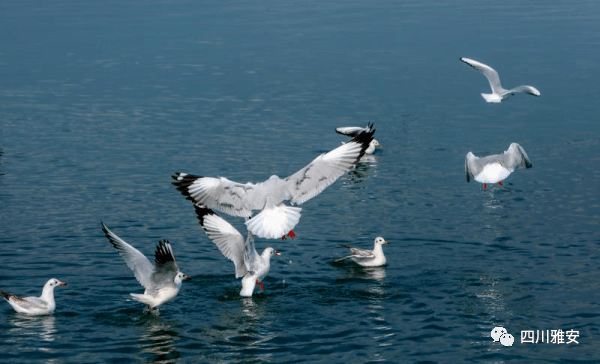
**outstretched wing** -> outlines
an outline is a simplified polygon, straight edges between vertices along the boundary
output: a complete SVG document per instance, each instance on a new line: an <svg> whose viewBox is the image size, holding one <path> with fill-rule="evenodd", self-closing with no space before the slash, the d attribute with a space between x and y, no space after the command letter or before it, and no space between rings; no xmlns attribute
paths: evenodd
<svg viewBox="0 0 600 364"><path fill-rule="evenodd" d="M179 268L174 256L170 243L166 240L160 240L156 248L155 255L155 268L152 276L152 280L156 288L172 283L179 271Z"/></svg>
<svg viewBox="0 0 600 364"><path fill-rule="evenodd" d="M229 215L240 217L250 217L253 209L261 209L264 205L264 199L256 193L256 185L249 183L243 184L231 181L223 177L218 178L197 176L185 173L178 172L172 175L173 181L173 185L188 199L197 204L216 209Z"/></svg>
<svg viewBox="0 0 600 364"><path fill-rule="evenodd" d="M154 267L152 263L138 250L124 241L111 231L102 223L102 229L109 241L119 253L121 255L128 266L133 272L136 278L141 285L147 289L151 289L153 285L151 277L154 271Z"/></svg>
<svg viewBox="0 0 600 364"><path fill-rule="evenodd" d="M364 154L370 143L375 129L367 132L362 132L349 142L327 153L320 155L309 164L284 180L288 191L291 197L291 202L298 205L303 203L317 195L334 182L346 172L352 169Z"/></svg>
<svg viewBox="0 0 600 364"><path fill-rule="evenodd" d="M500 93L504 90L501 85L498 73L494 69L489 66L477 61L464 57L459 59L473 68L480 72L484 74L488 81L493 92L496 93Z"/></svg>
<svg viewBox="0 0 600 364"><path fill-rule="evenodd" d="M511 143L508 149L504 154L504 156L506 159L507 167L513 170L518 167L523 168L531 168L532 164L528 157L528 156L524 149L517 143Z"/></svg>
<svg viewBox="0 0 600 364"><path fill-rule="evenodd" d="M510 90L509 91L514 94L515 93L525 93L540 97L539 96L541 95L539 90L536 88L532 86L525 85L523 86L519 86L514 88Z"/></svg>
<svg viewBox="0 0 600 364"><path fill-rule="evenodd" d="M369 131L373 128L373 125L370 121L367 126L363 128L364 127L339 127L335 129L337 133L348 136L355 137L362 132Z"/></svg>
<svg viewBox="0 0 600 364"><path fill-rule="evenodd" d="M477 162L479 158L475 156L472 152L468 152L465 158L465 170L466 178L467 182L470 182L474 177L476 175L480 172L481 169Z"/></svg>
<svg viewBox="0 0 600 364"><path fill-rule="evenodd" d="M224 256L234 262L236 273L236 278L244 276L248 271L244 262L245 248L245 242L243 236L230 224L222 218L215 214L211 209L201 206L195 205L196 214L201 225L208 236L219 249Z"/></svg>

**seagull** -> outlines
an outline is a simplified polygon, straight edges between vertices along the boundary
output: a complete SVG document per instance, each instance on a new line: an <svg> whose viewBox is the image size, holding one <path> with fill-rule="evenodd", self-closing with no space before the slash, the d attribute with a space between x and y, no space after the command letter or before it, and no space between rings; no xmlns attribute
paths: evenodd
<svg viewBox="0 0 600 364"><path fill-rule="evenodd" d="M337 262L342 261L349 258L358 264L364 267L372 267L381 266L386 264L386 258L383 252L382 245L389 243L382 237L377 237L374 242L374 246L373 250L368 250L357 248L344 244L338 244L341 246L349 249L351 253L350 255L334 260Z"/></svg>
<svg viewBox="0 0 600 364"><path fill-rule="evenodd" d="M191 278L180 271L174 256L170 243L166 240L160 241L156 248L154 265L138 250L124 241L111 231L102 223L102 230L110 242L123 258L128 266L133 272L137 280L145 289L144 294L130 294L134 299L147 305L148 310L156 311L157 307L176 297L181 287L183 280L188 280Z"/></svg>
<svg viewBox="0 0 600 364"><path fill-rule="evenodd" d="M482 63L468 58L463 57L459 59L477 70L483 73L488 80L492 90L492 94L481 94L484 99L489 103L499 103L504 100L517 93L527 93L536 96L540 96L539 90L532 86L520 86L507 90L502 87L500 81L498 73L492 68Z"/></svg>
<svg viewBox="0 0 600 364"><path fill-rule="evenodd" d="M480 158L475 156L472 152L467 153L465 160L466 181L469 182L473 179L478 182L483 183L483 188L487 189L487 183L497 183L502 186L502 180L506 179L515 169L520 167L525 168L531 168L532 164L529 159L524 149L518 143L511 143L508 149L502 154L492 155Z"/></svg>
<svg viewBox="0 0 600 364"><path fill-rule="evenodd" d="M372 139L374 130L360 133L349 142L337 148L319 156L306 166L283 180L274 174L268 180L255 184L250 182L245 184L231 181L223 177L216 178L199 176L178 172L172 175L174 185L186 198L198 205L217 210L233 216L250 218L254 210L260 210L258 214L250 219L246 219L247 228L253 235L271 239L291 237L295 236L293 229L299 221L301 208L284 205L284 201L289 201L293 204L299 205L313 198L334 182L346 172L352 169L363 155Z"/></svg>
<svg viewBox="0 0 600 364"><path fill-rule="evenodd" d="M32 315L44 315L54 312L56 305L54 297L54 288L57 286L64 286L68 283L59 281L58 279L53 278L48 280L44 286L42 293L40 297L26 297L22 298L18 296L2 291L0 293L4 298L13 308L17 312Z"/></svg>
<svg viewBox="0 0 600 364"><path fill-rule="evenodd" d="M242 288L239 296L248 297L252 296L255 286L259 283L261 290L265 290L262 281L270 269L270 260L273 255L282 255L270 247L266 248L260 256L255 249L253 234L249 231L246 239L230 224L222 218L215 214L212 210L202 206L195 205L196 214L202 227L208 236L219 249L224 256L234 262L236 274L236 278L242 277Z"/></svg>
<svg viewBox="0 0 600 364"><path fill-rule="evenodd" d="M339 127L335 129L337 133L348 136L355 137L362 132L370 132L372 129L374 133L373 123L369 122L366 127ZM365 150L365 154L369 154L369 155L374 153L376 148L382 148L382 145L374 138L369 144L368 148Z"/></svg>

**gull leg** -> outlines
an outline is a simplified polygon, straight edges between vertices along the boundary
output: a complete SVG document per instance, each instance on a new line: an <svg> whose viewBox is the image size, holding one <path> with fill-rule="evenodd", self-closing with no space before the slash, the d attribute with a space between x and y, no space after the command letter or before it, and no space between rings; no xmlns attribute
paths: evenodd
<svg viewBox="0 0 600 364"><path fill-rule="evenodd" d="M503 186L503 185L502 181L499 181L498 184L499 186Z"/></svg>
<svg viewBox="0 0 600 364"><path fill-rule="evenodd" d="M485 182L483 185L483 189L486 190L487 186L487 185Z"/></svg>
<svg viewBox="0 0 600 364"><path fill-rule="evenodd" d="M293 239L293 237L294 239L296 235L294 231L292 230L290 230L288 234L289 237Z"/></svg>

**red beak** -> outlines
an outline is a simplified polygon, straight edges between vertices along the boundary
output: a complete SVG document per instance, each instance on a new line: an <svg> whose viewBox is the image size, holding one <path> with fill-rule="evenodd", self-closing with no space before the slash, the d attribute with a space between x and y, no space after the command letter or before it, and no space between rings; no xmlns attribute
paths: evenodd
<svg viewBox="0 0 600 364"><path fill-rule="evenodd" d="M188 276L184 276L184 279L186 280L190 280L192 279Z"/></svg>
<svg viewBox="0 0 600 364"><path fill-rule="evenodd" d="M65 282L62 282L58 285L65 286L69 283Z"/></svg>

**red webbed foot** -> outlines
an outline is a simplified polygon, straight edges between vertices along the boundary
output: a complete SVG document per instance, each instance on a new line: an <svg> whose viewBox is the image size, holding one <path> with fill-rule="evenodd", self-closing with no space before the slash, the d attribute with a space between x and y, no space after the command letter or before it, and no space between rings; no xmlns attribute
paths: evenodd
<svg viewBox="0 0 600 364"><path fill-rule="evenodd" d="M499 186L503 186L503 185L502 181L499 181L498 184Z"/></svg>

